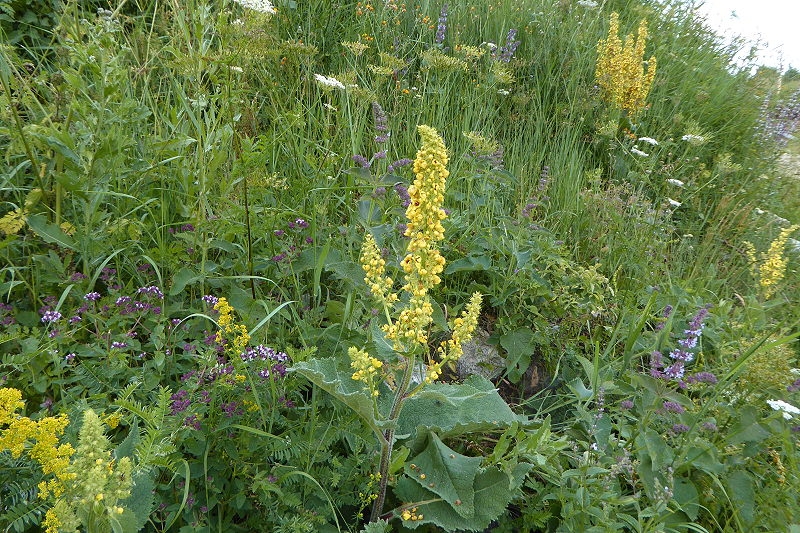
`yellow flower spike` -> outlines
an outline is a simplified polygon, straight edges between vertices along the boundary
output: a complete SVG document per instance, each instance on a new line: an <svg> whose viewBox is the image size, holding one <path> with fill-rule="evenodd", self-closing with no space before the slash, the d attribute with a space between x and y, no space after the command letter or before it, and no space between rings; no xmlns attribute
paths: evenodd
<svg viewBox="0 0 800 533"><path fill-rule="evenodd" d="M784 278L788 261L784 254L785 247L789 237L794 231L800 229L800 225L794 225L782 230L779 235L771 244L767 252L762 254L762 263L758 269L760 287L763 295L764 299L768 299L776 293L779 284Z"/></svg>
<svg viewBox="0 0 800 533"><path fill-rule="evenodd" d="M421 124L417 129L422 141L414 162L415 180L408 190L410 201L406 211L407 225L405 236L409 238L406 257L400 262L406 277L403 290L411 295L408 307L402 311L398 319L392 324L384 326L387 338L394 341L395 349L401 351L410 347L405 344L406 340L424 345L427 341L426 327L432 322L432 307L428 300L428 291L442 281L439 275L443 271L445 262L437 246L444 237L444 229L441 223L447 216L442 207L446 180L449 174L446 166L449 161L446 148L442 138L435 129Z"/></svg>
<svg viewBox="0 0 800 533"><path fill-rule="evenodd" d="M598 56L596 64L596 77L603 99L615 108L626 111L632 118L647 106L645 102L655 77L657 62L654 55L647 62L643 61L647 35L647 22L642 20L638 28L636 38L629 34L623 42L619 37L619 16L616 12L611 14L608 37L598 42ZM647 68L646 72L644 66L646 62Z"/></svg>
<svg viewBox="0 0 800 533"><path fill-rule="evenodd" d="M385 276L385 261L382 257L373 236L367 232L363 243L360 259L365 275L364 281L369 287L373 297L385 305L390 305L398 300L398 296L390 291L394 283L390 277Z"/></svg>

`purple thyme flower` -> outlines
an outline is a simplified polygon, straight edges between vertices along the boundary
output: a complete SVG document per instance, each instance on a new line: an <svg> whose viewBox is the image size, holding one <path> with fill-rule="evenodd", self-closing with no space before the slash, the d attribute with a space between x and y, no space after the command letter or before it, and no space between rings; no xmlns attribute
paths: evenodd
<svg viewBox="0 0 800 533"><path fill-rule="evenodd" d="M686 380L689 383L701 383L716 384L718 381L717 377L713 373L707 372L698 372L687 377Z"/></svg>
<svg viewBox="0 0 800 533"><path fill-rule="evenodd" d="M679 403L670 401L664 401L662 407L663 411L672 413L681 414L685 412L685 409Z"/></svg>
<svg viewBox="0 0 800 533"><path fill-rule="evenodd" d="M664 369L663 375L673 380L680 380L683 378L685 371L684 363L680 360L677 360L669 366Z"/></svg>
<svg viewBox="0 0 800 533"><path fill-rule="evenodd" d="M398 169L413 163L412 159L404 158L396 161L390 164L387 169L387 173L391 173Z"/></svg>
<svg viewBox="0 0 800 533"><path fill-rule="evenodd" d="M85 295L84 298L87 301L95 301L100 300L101 296L99 292L90 292Z"/></svg>
<svg viewBox="0 0 800 533"><path fill-rule="evenodd" d="M397 194L401 201L402 208L407 208L411 202L411 198L409 194L406 186L402 183L397 183L394 187Z"/></svg>
<svg viewBox="0 0 800 533"><path fill-rule="evenodd" d="M214 307L218 302L218 298L212 295L205 295L200 299L208 305L212 307Z"/></svg>
<svg viewBox="0 0 800 533"><path fill-rule="evenodd" d="M171 410L171 414L174 415L178 414L186 410L191 404L191 400L189 399L189 395L187 391L182 389L170 396L171 405L170 403Z"/></svg>
<svg viewBox="0 0 800 533"><path fill-rule="evenodd" d="M87 276L80 272L74 272L70 277L70 281L73 282L78 282L88 278L87 277Z"/></svg>
<svg viewBox="0 0 800 533"><path fill-rule="evenodd" d="M446 30L447 28L448 4L445 3L442 7L438 21L437 32L436 31L435 42L437 44L441 44L444 42Z"/></svg>
<svg viewBox="0 0 800 533"><path fill-rule="evenodd" d="M145 286L147 287L142 287L137 290L137 294L143 294L155 297L160 299L164 299L164 295L160 289L156 286Z"/></svg>
<svg viewBox="0 0 800 533"><path fill-rule="evenodd" d="M363 156L359 154L355 154L357 155L352 156L353 161L362 168L370 168L370 162Z"/></svg>
<svg viewBox="0 0 800 533"><path fill-rule="evenodd" d="M674 424L672 428L672 432L676 434L688 432L690 428L686 425L681 423L676 423L678 424Z"/></svg>
<svg viewBox="0 0 800 533"><path fill-rule="evenodd" d="M44 312L40 321L46 324L51 324L58 321L62 318L62 314L57 311L53 311L47 310L49 311Z"/></svg>
<svg viewBox="0 0 800 533"><path fill-rule="evenodd" d="M633 408L635 403L631 400L624 400L620 403L620 407L624 410L629 410Z"/></svg>
<svg viewBox="0 0 800 533"><path fill-rule="evenodd" d="M111 348L114 349L123 349L127 347L127 343L115 341L111 343Z"/></svg>

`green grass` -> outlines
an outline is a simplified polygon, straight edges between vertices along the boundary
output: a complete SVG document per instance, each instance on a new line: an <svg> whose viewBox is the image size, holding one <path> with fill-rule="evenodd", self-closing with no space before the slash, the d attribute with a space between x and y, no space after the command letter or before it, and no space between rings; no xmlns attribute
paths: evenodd
<svg viewBox="0 0 800 533"><path fill-rule="evenodd" d="M384 511L397 531L412 494L428 516L421 529L453 529L458 508L428 501L432 491L414 480L411 464L430 460L435 434L455 454L483 458L475 480L508 475L509 501L487 499L471 526L498 518L498 530L775 531L799 524L796 422L770 409L766 400L800 401L788 387L796 379L800 284L795 240L783 252L785 276L768 299L746 250L753 244L760 265L781 229L800 221L797 180L783 178L776 161L782 151L800 155L797 138L782 146L763 129L763 118L792 97L800 81L731 64L743 43L724 44L679 1L611 0L604 3L488 0L450 2L444 42L435 43L441 2L278 1L276 15L263 15L229 1L123 1L106 13L73 0L56 9L37 1L39 15L0 0L0 23L9 41L0 48L0 258L0 385L21 390L31 419L63 411L73 420L64 439L76 445L80 416L87 408L121 420L107 431L119 457L132 456L137 490L125 504L125 519L148 531L360 531L379 485L377 439L333 382L350 386L347 348L364 347L391 369L405 361L385 345L358 260L364 233L373 233L391 271L398 268L408 242L397 229L406 212L394 187L413 183L412 164L389 171L389 164L416 155L420 123L437 128L449 151L443 283L434 289L433 323L445 337L472 292L485 294L480 327L505 360L491 378L506 402L530 419L520 426L471 421L472 431L427 427L397 438ZM615 10L624 36L649 21L646 55L659 62L647 107L632 121L602 99L595 75L597 47ZM272 358L248 366L227 346L231 378L197 378L219 371L214 338L220 318L202 296L226 297L253 339L313 368L317 359L336 358L339 375L310 383L297 373L265 381L258 373L283 374ZM9 422L0 423L0 480L14 480L0 490L0 526L30 532L45 518L33 492L43 475L35 459L2 451ZM705 304L713 305L687 373L712 372L719 380L717 387L652 378L651 352L671 353ZM374 102L386 113L388 140L377 139ZM512 28L520 44L509 62L499 60ZM151 301L137 289L158 286L165 296ZM314 75L336 78L345 88L325 86ZM41 320L46 310L64 315L52 325ZM191 398L191 407L176 409L179 393ZM125 297L145 308L127 309ZM101 517L94 531L111 528ZM353 156L371 160L363 169Z"/></svg>

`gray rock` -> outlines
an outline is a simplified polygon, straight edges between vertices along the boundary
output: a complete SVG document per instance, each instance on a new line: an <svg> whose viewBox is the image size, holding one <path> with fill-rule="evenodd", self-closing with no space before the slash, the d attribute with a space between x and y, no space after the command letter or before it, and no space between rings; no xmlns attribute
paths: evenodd
<svg viewBox="0 0 800 533"><path fill-rule="evenodd" d="M491 380L499 376L505 368L506 364L505 359L501 356L497 347L492 345L487 342L489 336L487 332L482 330L477 330L470 341L463 343L463 354L456 364L456 369L459 379L464 379L472 375L479 375Z"/></svg>

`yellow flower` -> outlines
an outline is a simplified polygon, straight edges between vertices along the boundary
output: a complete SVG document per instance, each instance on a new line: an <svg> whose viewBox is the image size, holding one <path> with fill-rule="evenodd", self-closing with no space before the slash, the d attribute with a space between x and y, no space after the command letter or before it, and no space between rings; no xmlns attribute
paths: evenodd
<svg viewBox="0 0 800 533"><path fill-rule="evenodd" d="M221 344L228 338L232 338L232 348L234 352L239 353L247 346L251 338L246 327L242 324L235 324L234 314L234 308L230 305L225 297L220 297L214 307L219 313L218 324L220 328L216 335L216 341Z"/></svg>
<svg viewBox="0 0 800 533"><path fill-rule="evenodd" d="M24 401L22 401L22 394L19 390L12 388L0 388L0 426L6 425L17 417L15 413L16 410L24 408Z"/></svg>
<svg viewBox="0 0 800 533"><path fill-rule="evenodd" d="M367 283L374 298L385 305L389 305L398 300L398 296L391 292L394 281L389 277L385 276L385 261L382 257L373 236L367 232L363 243L360 261L365 274L364 281Z"/></svg>
<svg viewBox="0 0 800 533"><path fill-rule="evenodd" d="M441 374L441 370L445 364L451 361L455 361L459 359L463 353L463 343L469 340L472 336L477 327L478 318L480 314L482 299L481 293L475 292L460 317L455 319L453 323L452 334L450 339L442 343L437 350L439 357L439 361L430 365L426 380L429 383L437 379Z"/></svg>
<svg viewBox="0 0 800 533"><path fill-rule="evenodd" d="M444 270L445 261L436 245L445 237L442 222L446 217L443 205L446 180L449 174L447 169L448 157L444 142L436 130L428 126L420 125L418 129L423 144L417 153L414 163L415 180L408 190L410 202L405 214L408 220L405 236L409 238L407 253L401 264L405 274L405 284L402 289L411 295L408 307L402 311L396 322L385 326L386 337L394 341L395 349L402 350L408 348L407 341L424 345L427 341L426 329L432 320L432 309L427 292L441 281L439 275Z"/></svg>
<svg viewBox="0 0 800 533"><path fill-rule="evenodd" d="M643 57L648 32L646 19L640 22L635 40L632 35L628 35L623 43L619 36L619 16L615 11L611 16L608 37L598 42L598 56L596 64L596 77L603 99L615 108L625 111L633 117L646 107L645 100L650 91L654 78L657 64L655 56L646 61L647 68L645 72Z"/></svg>
<svg viewBox="0 0 800 533"><path fill-rule="evenodd" d="M777 290L778 283L784 278L787 264L787 260L784 254L784 250L789 237L793 232L800 228L800 225L794 225L782 230L779 235L771 244L767 252L762 255L762 262L758 270L760 287L764 298L768 300Z"/></svg>
<svg viewBox="0 0 800 533"><path fill-rule="evenodd" d="M354 347L349 347L348 354L351 360L351 368L355 369L351 377L353 380L365 383L368 387L372 396L378 396L379 392L375 387L375 379L383 365L382 361L372 357L364 350L359 350Z"/></svg>

